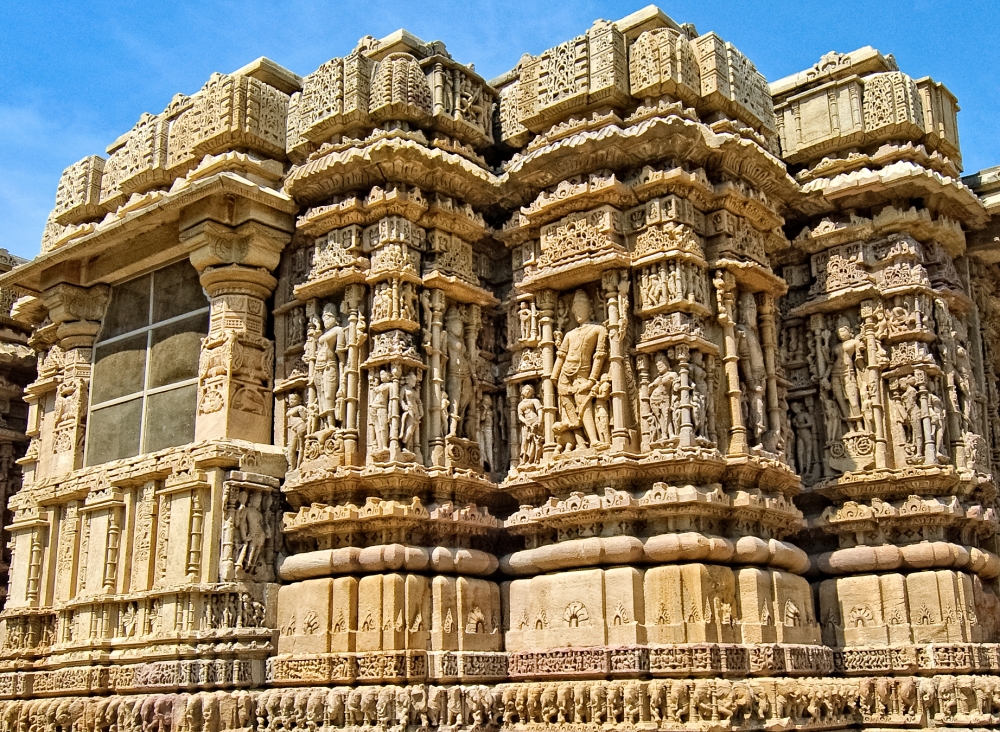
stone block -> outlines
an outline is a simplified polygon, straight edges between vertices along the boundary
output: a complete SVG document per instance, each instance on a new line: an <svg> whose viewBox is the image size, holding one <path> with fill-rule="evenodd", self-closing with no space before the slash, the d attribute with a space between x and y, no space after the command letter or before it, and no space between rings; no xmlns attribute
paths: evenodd
<svg viewBox="0 0 1000 732"><path fill-rule="evenodd" d="M730 43L723 41L716 33L708 33L691 41L700 69L701 91L697 107L699 112L706 115L718 111L735 118L767 134L773 134L777 129L772 100L766 80L751 62Z"/></svg>
<svg viewBox="0 0 1000 732"><path fill-rule="evenodd" d="M383 584L383 577L379 575L370 575L360 578L358 589L358 616L357 651L382 651Z"/></svg>
<svg viewBox="0 0 1000 732"><path fill-rule="evenodd" d="M456 581L457 614L461 624L458 630L458 650L469 651L494 651L502 649L502 639L500 627L499 587L494 583L480 579L459 577Z"/></svg>
<svg viewBox="0 0 1000 732"><path fill-rule="evenodd" d="M455 651L459 649L458 641L459 625L461 619L458 611L457 594L457 581L455 577L449 576L435 576L432 581L432 600L431 647L435 650L442 650Z"/></svg>
<svg viewBox="0 0 1000 732"><path fill-rule="evenodd" d="M333 578L307 580L279 587L277 600L278 626L280 630L278 645L278 654L305 654L326 653L331 650L332 610L332 599L335 588Z"/></svg>
<svg viewBox="0 0 1000 732"><path fill-rule="evenodd" d="M330 650L334 652L351 652L356 650L356 639L358 630L359 580L353 577L338 577L333 580L330 622Z"/></svg>
<svg viewBox="0 0 1000 732"><path fill-rule="evenodd" d="M796 644L817 644L821 642L820 629L812 613L813 604L811 590L808 580L800 576L776 570L771 572L774 589L773 592L777 638L778 642Z"/></svg>
<svg viewBox="0 0 1000 732"><path fill-rule="evenodd" d="M104 171L105 161L101 156L91 155L64 169L57 187L55 206L53 212L58 223L63 225L76 224L88 219L102 215L105 211L100 204L102 179Z"/></svg>
<svg viewBox="0 0 1000 732"><path fill-rule="evenodd" d="M686 618L683 595L681 589L681 566L663 566L648 569L645 573L643 587L646 612L646 632L648 641L653 644L683 643L687 640L684 623Z"/></svg>
<svg viewBox="0 0 1000 732"><path fill-rule="evenodd" d="M639 98L654 98L666 96L682 100L686 104L694 106L699 98L701 89L700 69L691 45L686 36L676 29L668 28L658 28L644 32L638 36L629 48L629 78L631 96Z"/></svg>
<svg viewBox="0 0 1000 732"><path fill-rule="evenodd" d="M853 77L831 82L790 98L776 110L783 157L790 162L818 157L830 151L859 144L864 141L865 133L862 105L864 85L860 78Z"/></svg>
<svg viewBox="0 0 1000 732"><path fill-rule="evenodd" d="M735 575L737 587L737 609L741 627L741 640L745 643L773 643L777 641L776 614L772 572L761 568L749 567L736 570Z"/></svg>
<svg viewBox="0 0 1000 732"><path fill-rule="evenodd" d="M604 615L607 620L608 644L614 646L642 644L646 641L645 625L646 621L642 570L630 567L621 567L604 570L605 606Z"/></svg>

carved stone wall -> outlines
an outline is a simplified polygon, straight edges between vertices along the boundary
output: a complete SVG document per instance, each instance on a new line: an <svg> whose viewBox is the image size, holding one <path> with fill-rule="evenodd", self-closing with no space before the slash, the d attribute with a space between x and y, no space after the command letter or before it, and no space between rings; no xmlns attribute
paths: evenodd
<svg viewBox="0 0 1000 732"><path fill-rule="evenodd" d="M39 258L0 276L0 291L20 297L0 338L10 342L10 437L0 431L0 491L18 481L14 456L24 475L8 528L14 555L0 651L0 731L167 732L454 729L744 729L994 727L1000 725L1000 565L994 471L1000 450L1000 178L994 169L962 181L954 96L933 79L912 79L873 48L824 56L813 68L770 84L732 44L648 8L538 53L492 82L405 30L358 46L301 78L263 58L142 119L122 139L64 172ZM115 328L122 297L177 266L200 288L195 309L205 320L190 373L190 442L106 462L93 458L92 394ZM29 345L38 355L20 451L17 400Z"/></svg>

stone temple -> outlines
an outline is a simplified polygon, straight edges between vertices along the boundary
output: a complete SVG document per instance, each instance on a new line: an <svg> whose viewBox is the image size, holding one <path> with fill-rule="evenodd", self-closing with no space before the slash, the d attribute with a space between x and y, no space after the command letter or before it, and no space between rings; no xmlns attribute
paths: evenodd
<svg viewBox="0 0 1000 732"><path fill-rule="evenodd" d="M1000 463L1000 168L963 178L954 97L939 81L913 78L873 47L822 56L813 67L770 84L732 44L650 7L615 22L602 21L491 81L407 31L361 41L303 78L263 58L183 95L62 175L37 259L0 261L0 497L7 501L0 667L0 732L452 732L594 730L968 730L1000 727L1000 608L997 480Z"/></svg>

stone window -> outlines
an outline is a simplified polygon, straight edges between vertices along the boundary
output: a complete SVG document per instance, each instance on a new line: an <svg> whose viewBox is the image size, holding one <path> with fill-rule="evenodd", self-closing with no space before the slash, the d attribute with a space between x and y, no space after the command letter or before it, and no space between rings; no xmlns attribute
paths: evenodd
<svg viewBox="0 0 1000 732"><path fill-rule="evenodd" d="M87 465L94 465L190 442L194 440L198 369L201 340L208 332L209 306L195 270L186 259L172 265L113 287L107 313L95 344L87 440Z"/></svg>

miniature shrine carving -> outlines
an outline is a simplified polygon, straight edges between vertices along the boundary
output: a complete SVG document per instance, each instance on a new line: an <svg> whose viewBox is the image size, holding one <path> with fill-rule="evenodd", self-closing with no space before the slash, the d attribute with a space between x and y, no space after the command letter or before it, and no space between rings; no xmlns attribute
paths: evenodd
<svg viewBox="0 0 1000 732"><path fill-rule="evenodd" d="M913 79L873 47L825 55L806 71L769 83L734 45L649 7L615 21L600 21L493 80L405 31L361 41L302 78L263 57L148 115L109 147L64 171L37 259L25 262L0 252L0 498L6 502L0 621L0 732L189 732L587 730L991 729L1000 727L1000 509L995 479L1000 446L1000 171L962 177L954 96L932 78Z"/></svg>

